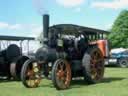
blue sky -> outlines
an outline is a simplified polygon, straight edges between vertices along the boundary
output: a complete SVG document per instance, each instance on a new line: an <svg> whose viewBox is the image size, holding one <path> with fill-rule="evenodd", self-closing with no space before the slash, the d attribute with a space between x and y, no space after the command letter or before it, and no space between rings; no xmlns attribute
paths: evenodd
<svg viewBox="0 0 128 96"><path fill-rule="evenodd" d="M121 10L126 9L128 8L128 0L1 0L0 5L0 35L7 35L26 36L38 36L39 34L42 30L42 19L41 15L45 13L49 13L51 16L51 20L50 25L62 23L69 23L81 25L89 27L92 27L105 30L109 29L118 15Z"/></svg>

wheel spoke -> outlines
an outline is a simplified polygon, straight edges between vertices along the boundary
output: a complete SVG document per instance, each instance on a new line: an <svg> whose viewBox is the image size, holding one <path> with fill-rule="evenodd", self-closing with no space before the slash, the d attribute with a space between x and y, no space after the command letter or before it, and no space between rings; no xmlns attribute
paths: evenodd
<svg viewBox="0 0 128 96"><path fill-rule="evenodd" d="M99 52L97 52L97 51L93 53L91 57L91 61L90 61L91 63L90 67L91 65L91 72L92 76L91 74L92 79L98 80L102 77L101 76L103 70L103 66L102 62L103 64L103 59Z"/></svg>
<svg viewBox="0 0 128 96"><path fill-rule="evenodd" d="M38 86L38 85L40 82L40 77L38 64L34 62L33 64L32 62L32 67L30 68L29 66L27 73L27 75L26 75L28 78L28 84L30 87L34 87Z"/></svg>
<svg viewBox="0 0 128 96"><path fill-rule="evenodd" d="M69 86L71 79L70 80L71 76L70 73L71 75L70 70L71 70L68 63L64 60L60 59L60 61L58 60L59 61L54 64L57 64L55 72L56 72L56 73L55 77L56 75L55 79L56 78L57 87L61 89L65 89L65 88L69 87Z"/></svg>

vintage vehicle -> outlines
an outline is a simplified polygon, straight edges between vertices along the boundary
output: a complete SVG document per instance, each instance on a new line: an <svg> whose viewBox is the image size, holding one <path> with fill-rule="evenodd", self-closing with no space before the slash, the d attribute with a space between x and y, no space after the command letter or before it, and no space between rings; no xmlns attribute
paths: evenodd
<svg viewBox="0 0 128 96"><path fill-rule="evenodd" d="M105 40L104 38L105 36L108 32L101 30L71 24L60 24L49 27L49 16L50 15L46 14L44 15L43 16L43 37L44 35L43 42L43 46L37 50L35 54L35 58L28 59L24 64L22 68L21 74L21 78L24 85L29 88L37 87L39 85L42 75L46 76L47 78L51 71L51 74L52 82L57 89L65 89L69 88L72 78L79 77L84 77L85 81L90 84L96 83L100 81L103 77L104 73L104 58L106 58L108 53L107 42L106 38Z"/></svg>
<svg viewBox="0 0 128 96"><path fill-rule="evenodd" d="M108 60L108 64L106 65L113 65L124 68L128 67L128 49L120 48L115 48L117 49L112 49L110 52L110 58Z"/></svg>
<svg viewBox="0 0 128 96"><path fill-rule="evenodd" d="M29 41L30 40L34 40L34 38L30 37L25 37L9 36L0 36L0 76L1 78L4 77L7 79L11 79L9 78L13 77L13 79L18 80L20 80L20 74L22 66L27 59L29 59L29 57L22 54L22 42L25 40ZM21 43L19 45L21 46L16 45L18 44L12 43L10 42L17 42Z"/></svg>

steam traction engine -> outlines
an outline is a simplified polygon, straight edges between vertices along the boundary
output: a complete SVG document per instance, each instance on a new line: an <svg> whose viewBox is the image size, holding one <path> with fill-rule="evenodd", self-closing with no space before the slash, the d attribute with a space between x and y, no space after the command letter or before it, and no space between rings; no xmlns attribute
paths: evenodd
<svg viewBox="0 0 128 96"><path fill-rule="evenodd" d="M77 77L84 77L85 81L90 84L99 82L103 77L104 73L104 56L105 58L107 53L106 51L107 47L106 46L106 40L101 40L104 36L105 31L94 29L76 25L68 24L62 24L56 25L49 27L49 14L48 16L47 14L43 16L43 36L44 34L43 43L43 47L39 48L36 53L34 58L27 60L23 66L21 74L21 78L24 85L29 88L36 87L39 85L42 74L47 78L50 73L51 70L51 76L54 86L58 89L67 89L70 85L72 78Z"/></svg>
<svg viewBox="0 0 128 96"><path fill-rule="evenodd" d="M20 77L20 75L22 66L27 59L29 59L29 57L22 54L22 46L19 47L19 46L15 44L11 44L11 41L20 42L20 45L22 45L22 42L25 40L29 41L30 40L34 40L34 38L30 37L25 37L9 36L0 36L0 79L11 79L12 76L14 78L12 79L19 80L20 80L21 75ZM5 46L6 45L6 47L4 46L2 46L2 42Z"/></svg>

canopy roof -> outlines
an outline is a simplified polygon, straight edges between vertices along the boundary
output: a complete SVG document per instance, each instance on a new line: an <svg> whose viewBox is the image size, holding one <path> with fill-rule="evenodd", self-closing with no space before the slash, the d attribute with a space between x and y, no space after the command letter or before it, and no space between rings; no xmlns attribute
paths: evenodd
<svg viewBox="0 0 128 96"><path fill-rule="evenodd" d="M35 40L35 38L33 37L25 37L13 36L7 36L1 35L0 38L0 40L4 40L17 41L30 40Z"/></svg>
<svg viewBox="0 0 128 96"><path fill-rule="evenodd" d="M105 34L111 33L110 32L103 30L92 28L82 26L71 24L57 24L59 25L54 25L49 28L51 29L55 29L53 28L58 29L59 29L63 32L67 32L66 31L73 33L71 32L76 33L80 32L79 33L83 32L81 33L92 34L102 34L100 33Z"/></svg>

